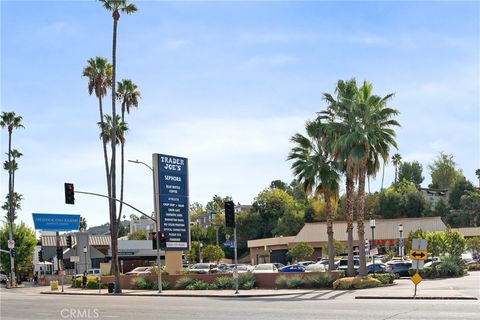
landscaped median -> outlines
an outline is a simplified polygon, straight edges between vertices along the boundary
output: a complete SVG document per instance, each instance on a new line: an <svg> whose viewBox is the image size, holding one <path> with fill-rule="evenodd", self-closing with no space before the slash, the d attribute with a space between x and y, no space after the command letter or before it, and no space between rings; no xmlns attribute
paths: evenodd
<svg viewBox="0 0 480 320"><path fill-rule="evenodd" d="M261 274L243 273L239 274L239 289L246 290L255 288L260 289L295 288L298 287L282 286L282 280L277 279L293 279L289 281L294 281L299 277L303 278L301 288L331 288L332 283L343 276L343 272L332 272L304 273L265 273ZM162 275L162 289L167 290L173 289L203 290L212 289L210 290L233 289L235 284L234 277L230 274L183 274L179 275ZM131 276L121 275L121 284L123 289L158 290L157 279L157 275L137 276ZM102 276L101 280L102 284L114 283L114 278L111 276ZM323 285L328 282L328 286Z"/></svg>

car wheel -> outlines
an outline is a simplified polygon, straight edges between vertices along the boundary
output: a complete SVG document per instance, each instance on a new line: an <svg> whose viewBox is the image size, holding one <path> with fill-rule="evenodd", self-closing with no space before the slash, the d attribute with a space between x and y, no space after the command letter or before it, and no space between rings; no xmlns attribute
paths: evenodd
<svg viewBox="0 0 480 320"><path fill-rule="evenodd" d="M395 279L399 279L400 277L400 273L396 272L398 273L394 273Z"/></svg>

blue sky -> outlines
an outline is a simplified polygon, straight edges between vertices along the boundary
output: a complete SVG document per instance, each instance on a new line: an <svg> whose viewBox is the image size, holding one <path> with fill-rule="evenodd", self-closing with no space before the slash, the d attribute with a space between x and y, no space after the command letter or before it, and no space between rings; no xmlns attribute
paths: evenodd
<svg viewBox="0 0 480 320"><path fill-rule="evenodd" d="M205 204L214 194L232 196L236 202L247 204L274 179L290 182L293 178L286 158L291 146L289 139L295 132L303 132L304 122L326 107L321 93L333 92L337 80L351 78L372 81L376 95L396 94L390 105L401 112L398 120L403 126L397 130L398 151L405 161L419 160L424 166L425 186L431 181L427 166L442 151L453 154L459 167L470 181L478 184L474 172L480 165L480 4L475 2L184 2L137 1L138 13L121 17L118 31L117 78L131 78L142 92L139 108L132 111L127 119L130 129L127 137L126 154L128 159L137 159L150 163L152 153L162 153L188 157L190 162L190 201ZM99 55L111 59L112 17L95 1L1 1L1 111L13 111L22 116L25 129L14 132L13 146L23 153L16 177L16 190L25 196L19 218L32 225L31 212L83 214L91 226L109 221L105 199L76 195L76 206L64 205L63 182L73 182L77 190L106 193L102 151L96 123L99 119L97 99L87 93L87 79L80 76L88 58ZM149 213L153 205L150 173L145 167L126 163L126 201ZM394 168L388 164L385 174L386 185L393 180ZM7 135L4 129L1 135L1 151L3 156L7 149ZM2 171L1 195L7 193L7 173ZM380 188L381 174L370 183L372 192ZM106 109L110 109L110 99L105 99Z"/></svg>

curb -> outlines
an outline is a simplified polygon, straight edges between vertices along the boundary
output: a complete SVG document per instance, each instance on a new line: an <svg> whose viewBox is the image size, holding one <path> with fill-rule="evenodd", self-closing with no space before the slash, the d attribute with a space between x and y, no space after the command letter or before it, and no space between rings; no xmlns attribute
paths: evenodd
<svg viewBox="0 0 480 320"><path fill-rule="evenodd" d="M242 294L222 295L206 294L198 295L192 294L188 294L180 293L182 294L160 293L153 294L127 293L114 294L100 293L88 293L66 292L50 292L40 292L40 294L59 295L66 295L89 296L134 296L157 297L194 297L225 298L240 298L263 297L281 296L292 295L297 295L298 293L275 293L267 294L269 293L255 294Z"/></svg>
<svg viewBox="0 0 480 320"><path fill-rule="evenodd" d="M355 299L369 299L374 300L372 299L384 300L389 299L410 300L477 300L479 299L475 297L463 296L456 297L452 296L419 296L415 297L411 296L356 296Z"/></svg>

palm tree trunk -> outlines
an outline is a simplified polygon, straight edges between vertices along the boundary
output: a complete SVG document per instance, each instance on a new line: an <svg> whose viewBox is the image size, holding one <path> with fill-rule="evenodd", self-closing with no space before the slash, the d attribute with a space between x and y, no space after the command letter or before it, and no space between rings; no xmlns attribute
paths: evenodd
<svg viewBox="0 0 480 320"><path fill-rule="evenodd" d="M346 198L347 196L346 205L346 215L347 225L348 259L348 263L347 276L355 276L354 263L353 258L354 260L353 249L353 204L353 200L354 193L353 195L354 184L353 173L349 172L352 169L347 169L346 188Z"/></svg>
<svg viewBox="0 0 480 320"><path fill-rule="evenodd" d="M121 141L121 180L120 199L119 212L117 222L118 225L120 225L123 208L124 188L124 148L125 140ZM123 124L125 121L125 103L122 103L122 114L121 118Z"/></svg>
<svg viewBox="0 0 480 320"><path fill-rule="evenodd" d="M384 182L384 177L385 165L385 161L383 161L382 177L381 188L381 190L383 190Z"/></svg>
<svg viewBox="0 0 480 320"><path fill-rule="evenodd" d="M116 97L115 95L116 91L116 50L117 30L117 26L119 15L118 10L113 13L114 22L113 27L112 61L112 120L111 159L111 188L112 198L116 199L116 126L115 122L116 114L116 105L115 107ZM120 281L120 274L118 256L118 241L117 237L118 233L117 217L116 212L116 202L111 199L110 214L111 229L112 265L112 272L115 278L115 293L121 293L122 291Z"/></svg>
<svg viewBox="0 0 480 320"><path fill-rule="evenodd" d="M13 205L13 196L12 173L12 169L14 168L10 168L9 173L9 211L8 215L9 229L9 240L13 240L13 221L12 217ZM10 254L10 283L12 284L15 277L14 259L12 255L12 249L9 250ZM9 137L8 156L8 160L10 163L11 159L11 151L12 135L12 131L13 129L8 128Z"/></svg>
<svg viewBox="0 0 480 320"><path fill-rule="evenodd" d="M359 275L363 276L367 276L366 263L366 256L364 247L365 241L364 211L365 205L365 187L366 165L366 159L363 159L360 165L359 172L359 176L357 212L357 227L359 250L359 258L360 262L359 271Z"/></svg>
<svg viewBox="0 0 480 320"><path fill-rule="evenodd" d="M332 212L331 205L330 192L328 191L324 193L325 199L325 208L327 224L328 246L329 271L330 270L335 270L334 259L335 255L334 246L334 240L333 225Z"/></svg>
<svg viewBox="0 0 480 320"><path fill-rule="evenodd" d="M102 137L102 142L104 157L105 166L107 182L107 186L108 196L111 197L111 190L109 181L110 181L109 165L108 160L107 143ZM100 122L102 124L102 128L104 123L103 118L104 120L103 111L103 107L102 98L98 96L99 101L100 121Z"/></svg>

